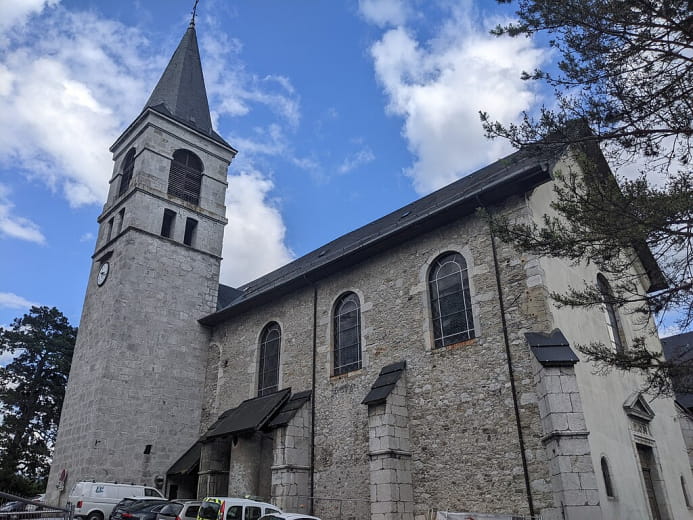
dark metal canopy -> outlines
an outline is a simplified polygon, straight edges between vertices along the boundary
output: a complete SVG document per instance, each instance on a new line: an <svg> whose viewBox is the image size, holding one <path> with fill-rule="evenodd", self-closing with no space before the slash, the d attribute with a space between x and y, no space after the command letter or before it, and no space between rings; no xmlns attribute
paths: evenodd
<svg viewBox="0 0 693 520"><path fill-rule="evenodd" d="M539 362L544 366L571 366L578 362L579 358L575 354L570 347L568 341L559 329L555 329L550 333L531 332L525 334L526 339L533 353Z"/></svg>
<svg viewBox="0 0 693 520"><path fill-rule="evenodd" d="M406 367L406 361L402 361L385 366L382 368L378 377L372 386L369 392L362 402L362 404L373 405L384 403L401 377Z"/></svg>

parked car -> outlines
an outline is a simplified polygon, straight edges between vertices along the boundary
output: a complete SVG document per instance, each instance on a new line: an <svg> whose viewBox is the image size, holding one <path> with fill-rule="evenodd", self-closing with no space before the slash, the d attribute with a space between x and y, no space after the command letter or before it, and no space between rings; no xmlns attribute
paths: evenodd
<svg viewBox="0 0 693 520"><path fill-rule="evenodd" d="M276 513L263 516L258 520L320 520L319 518L312 516L302 514L292 513Z"/></svg>
<svg viewBox="0 0 693 520"><path fill-rule="evenodd" d="M113 520L155 520L160 510L165 506L171 503L170 501L164 499L160 500L139 500L127 505L124 509L119 511L114 515Z"/></svg>
<svg viewBox="0 0 693 520"><path fill-rule="evenodd" d="M114 507L125 497L132 497L147 496L165 499L156 488L140 485L82 481L75 484L67 500L75 506L74 517L90 520L103 520L109 517Z"/></svg>
<svg viewBox="0 0 693 520"><path fill-rule="evenodd" d="M148 502L148 501L160 503L166 501L166 499L161 497L143 496L136 497L127 497L122 499L113 509L109 516L109 520L113 520L117 517L120 518L120 513L124 512L131 506L137 502Z"/></svg>
<svg viewBox="0 0 693 520"><path fill-rule="evenodd" d="M196 520L202 501L190 500L186 501L178 500L164 506L157 515L156 520Z"/></svg>
<svg viewBox="0 0 693 520"><path fill-rule="evenodd" d="M11 501L6 503L0 507L0 520L18 520L25 517L19 513L26 511L27 503L20 501Z"/></svg>
<svg viewBox="0 0 693 520"><path fill-rule="evenodd" d="M198 515L198 520L258 520L262 515L266 515L272 513L281 513L280 509L272 504L253 500L229 497L206 497L202 502Z"/></svg>

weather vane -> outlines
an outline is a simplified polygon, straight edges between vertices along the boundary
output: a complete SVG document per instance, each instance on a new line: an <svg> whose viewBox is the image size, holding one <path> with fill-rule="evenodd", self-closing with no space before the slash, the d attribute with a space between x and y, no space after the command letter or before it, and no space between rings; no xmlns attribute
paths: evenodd
<svg viewBox="0 0 693 520"><path fill-rule="evenodd" d="M192 14L191 25L195 26L195 20L197 7L199 2L199 0L195 0L194 6L193 7Z"/></svg>

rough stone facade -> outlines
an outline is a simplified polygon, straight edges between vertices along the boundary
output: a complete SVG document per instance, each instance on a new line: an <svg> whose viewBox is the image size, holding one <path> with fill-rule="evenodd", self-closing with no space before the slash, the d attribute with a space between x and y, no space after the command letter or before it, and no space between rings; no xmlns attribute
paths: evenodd
<svg viewBox="0 0 693 520"><path fill-rule="evenodd" d="M371 520L413 520L413 495L409 422L406 394L406 377L402 377L396 384L384 403L369 405L369 443Z"/></svg>
<svg viewBox="0 0 693 520"><path fill-rule="evenodd" d="M100 218L100 228L64 405L48 487L49 499L64 503L73 483L79 480L134 482L161 487L168 466L196 440L202 406L209 331L195 322L199 317L216 310L220 257L225 219L224 197L227 171L233 153L213 141L155 113L145 112L114 145L114 171L108 199ZM190 149L202 159L204 168L200 205L193 205L166 193L172 154L177 149ZM135 169L128 189L121 196L122 159L131 148L136 150ZM160 236L164 209L175 211L177 220L170 238ZM183 245L185 219L192 216L199 222L193 245ZM68 468L68 481L62 494L56 486L59 472ZM106 261L110 267L104 284L97 285L98 271Z"/></svg>

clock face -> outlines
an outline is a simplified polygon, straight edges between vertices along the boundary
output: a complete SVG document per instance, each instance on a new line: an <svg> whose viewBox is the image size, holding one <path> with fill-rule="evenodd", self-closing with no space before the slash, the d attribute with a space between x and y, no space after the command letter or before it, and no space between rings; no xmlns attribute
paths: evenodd
<svg viewBox="0 0 693 520"><path fill-rule="evenodd" d="M98 273L97 278L97 285L100 286L104 284L108 276L109 272L109 264L108 262L104 262L101 266Z"/></svg>

